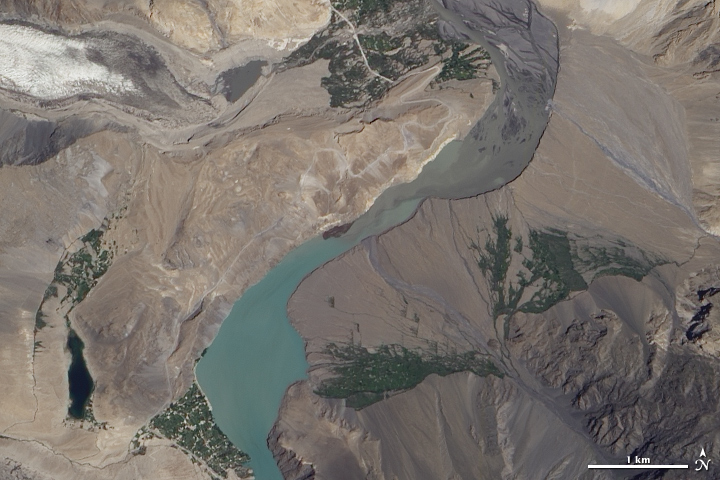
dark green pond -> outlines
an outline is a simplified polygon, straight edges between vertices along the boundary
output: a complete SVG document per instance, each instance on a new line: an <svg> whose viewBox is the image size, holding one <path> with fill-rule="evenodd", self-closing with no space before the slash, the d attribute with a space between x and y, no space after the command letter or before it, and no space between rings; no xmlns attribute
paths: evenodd
<svg viewBox="0 0 720 480"><path fill-rule="evenodd" d="M86 365L83 355L84 344L74 330L70 329L67 342L67 348L71 351L72 359L68 372L69 386L69 391L71 403L68 412L71 417L81 419L84 417L87 403L94 387L94 383Z"/></svg>

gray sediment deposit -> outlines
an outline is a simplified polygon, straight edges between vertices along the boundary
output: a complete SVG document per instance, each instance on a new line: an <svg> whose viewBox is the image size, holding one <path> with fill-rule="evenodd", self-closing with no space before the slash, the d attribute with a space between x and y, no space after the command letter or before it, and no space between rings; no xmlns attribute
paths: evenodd
<svg viewBox="0 0 720 480"><path fill-rule="evenodd" d="M267 63L260 60L253 60L242 66L223 72L219 77L216 85L223 93L228 102L234 102L240 98L247 90L255 84L261 75L262 69Z"/></svg>
<svg viewBox="0 0 720 480"><path fill-rule="evenodd" d="M439 12L444 21L440 26L444 34L461 41L481 42L489 47L503 80L495 102L485 114L484 120L475 125L466 138L459 154L460 161L455 174L446 180L447 191L432 194L444 198L460 198L477 194L488 190L481 182L494 181L493 187L498 187L518 176L530 160L544 130L549 116L548 104L555 90L560 52L557 30L554 24L538 10L536 5L529 0L497 1L463 1L450 0L440 3Z"/></svg>
<svg viewBox="0 0 720 480"><path fill-rule="evenodd" d="M470 5L460 2L447 2L435 6L442 20L439 24L442 35L457 41L480 44L487 48L500 77L500 86L493 102L463 140L460 148L454 151L453 162L429 163L412 183L398 186L378 199L365 217L370 217L394 205L413 199L417 201L430 197L462 198L480 194L499 187L517 177L528 164L545 129L550 112L547 107L555 89L559 51L556 27L528 0L509 2L480 1Z"/></svg>

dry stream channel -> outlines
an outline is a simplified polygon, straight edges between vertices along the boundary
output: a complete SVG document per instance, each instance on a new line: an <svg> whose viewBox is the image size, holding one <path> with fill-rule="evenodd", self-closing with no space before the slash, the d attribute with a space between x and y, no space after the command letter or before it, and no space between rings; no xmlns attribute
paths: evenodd
<svg viewBox="0 0 720 480"><path fill-rule="evenodd" d="M379 234L408 219L427 197L458 198L474 196L500 187L518 176L531 159L549 118L548 101L552 98L557 72L557 35L554 25L544 17L526 0L496 2L492 0L460 1L447 0L437 6L443 34L470 43L480 44L488 50L501 78L501 86L492 104L464 141L451 142L423 170L415 181L388 189L376 201L370 210L356 221L347 233L338 238L314 238L291 252L258 283L249 289L235 304L213 343L196 367L197 380L212 405L216 422L236 446L251 456L249 465L258 480L281 480L282 476L266 443L267 436L275 421L284 394L289 384L306 377L307 365L303 341L290 324L286 312L287 302L301 281L315 269L353 247L366 237Z"/></svg>

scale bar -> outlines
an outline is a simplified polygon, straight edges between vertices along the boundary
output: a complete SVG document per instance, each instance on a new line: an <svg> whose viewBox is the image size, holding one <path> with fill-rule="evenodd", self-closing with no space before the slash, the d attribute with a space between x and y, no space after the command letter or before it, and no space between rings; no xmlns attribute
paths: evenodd
<svg viewBox="0 0 720 480"><path fill-rule="evenodd" d="M631 464L627 465L588 465L588 469L688 469L690 465L658 465Z"/></svg>

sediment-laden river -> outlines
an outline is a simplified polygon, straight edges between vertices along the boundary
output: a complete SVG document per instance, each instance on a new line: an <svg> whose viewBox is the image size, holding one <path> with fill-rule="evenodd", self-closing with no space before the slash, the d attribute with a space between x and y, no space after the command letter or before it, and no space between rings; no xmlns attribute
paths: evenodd
<svg viewBox="0 0 720 480"><path fill-rule="evenodd" d="M494 101L465 140L448 144L423 170L414 182L390 188L379 197L369 211L357 220L346 234L339 238L310 240L290 253L257 284L249 289L236 303L211 346L196 367L197 380L210 401L217 424L239 448L251 456L251 466L258 480L282 480L281 475L266 444L267 436L275 421L284 392L292 382L304 378L307 366L303 341L291 326L286 314L287 302L299 283L315 269L358 244L363 238L378 234L408 219L426 197L459 198L477 195L497 188L516 178L530 161L548 121L548 103L554 91L558 54L556 30L551 22L539 14L527 0L447 0L438 7L443 34L468 42L478 43L487 48L501 78L501 86Z"/></svg>

